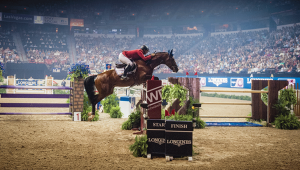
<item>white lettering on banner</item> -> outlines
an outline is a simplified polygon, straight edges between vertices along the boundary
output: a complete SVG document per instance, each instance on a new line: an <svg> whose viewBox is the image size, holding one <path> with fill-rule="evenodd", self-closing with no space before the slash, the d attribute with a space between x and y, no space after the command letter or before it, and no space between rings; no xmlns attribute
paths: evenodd
<svg viewBox="0 0 300 170"><path fill-rule="evenodd" d="M192 143L192 141L190 140L167 140L167 144L171 144L175 145L179 147L185 145L191 145Z"/></svg>
<svg viewBox="0 0 300 170"><path fill-rule="evenodd" d="M273 80L273 78L247 78L247 84L251 84L251 80Z"/></svg>
<svg viewBox="0 0 300 170"><path fill-rule="evenodd" d="M171 124L171 128L175 128L173 129L178 128L187 128L187 124Z"/></svg>
<svg viewBox="0 0 300 170"><path fill-rule="evenodd" d="M155 94L154 96L154 92L150 92L149 97L147 94L147 99L149 104L150 104L154 101L154 102L158 100L159 100L159 96L161 100L162 97L161 90L160 88L159 90L157 90L156 89ZM154 97L154 100L153 99Z"/></svg>
<svg viewBox="0 0 300 170"><path fill-rule="evenodd" d="M228 82L227 78L208 78L208 82L210 82L216 85L217 86L222 85L220 84L227 83Z"/></svg>
<svg viewBox="0 0 300 170"><path fill-rule="evenodd" d="M54 24L61 25L68 25L68 18L55 17L45 16L44 17L44 23Z"/></svg>
<svg viewBox="0 0 300 170"><path fill-rule="evenodd" d="M4 14L3 18L6 19L22 20L32 20L32 18L28 17L16 16L12 14L10 15Z"/></svg>
<svg viewBox="0 0 300 170"><path fill-rule="evenodd" d="M165 143L165 138L148 138L148 142L160 144L158 145L161 145Z"/></svg>

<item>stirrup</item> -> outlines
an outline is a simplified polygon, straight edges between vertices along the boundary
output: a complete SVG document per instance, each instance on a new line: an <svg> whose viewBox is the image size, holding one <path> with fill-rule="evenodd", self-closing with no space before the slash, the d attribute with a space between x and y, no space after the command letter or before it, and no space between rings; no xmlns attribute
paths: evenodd
<svg viewBox="0 0 300 170"><path fill-rule="evenodd" d="M121 76L121 80L125 80L129 78L128 77L123 75Z"/></svg>

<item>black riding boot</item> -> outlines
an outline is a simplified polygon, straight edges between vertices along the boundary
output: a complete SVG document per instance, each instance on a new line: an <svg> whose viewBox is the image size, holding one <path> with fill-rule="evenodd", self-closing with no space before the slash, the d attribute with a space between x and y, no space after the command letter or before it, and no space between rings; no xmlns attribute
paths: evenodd
<svg viewBox="0 0 300 170"><path fill-rule="evenodd" d="M130 64L129 66L128 64L124 71L124 73L121 77L121 79L126 79L127 78L127 74L128 72L131 68Z"/></svg>

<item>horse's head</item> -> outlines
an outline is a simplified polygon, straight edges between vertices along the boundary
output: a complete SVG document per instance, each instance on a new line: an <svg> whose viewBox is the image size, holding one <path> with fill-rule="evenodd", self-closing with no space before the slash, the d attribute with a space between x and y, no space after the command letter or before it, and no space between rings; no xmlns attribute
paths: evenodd
<svg viewBox="0 0 300 170"><path fill-rule="evenodd" d="M173 72L178 72L178 67L173 56L173 50L169 51L167 52L162 52L156 53L156 54L153 60L158 61L154 63L156 63L156 65L164 64L168 66Z"/></svg>

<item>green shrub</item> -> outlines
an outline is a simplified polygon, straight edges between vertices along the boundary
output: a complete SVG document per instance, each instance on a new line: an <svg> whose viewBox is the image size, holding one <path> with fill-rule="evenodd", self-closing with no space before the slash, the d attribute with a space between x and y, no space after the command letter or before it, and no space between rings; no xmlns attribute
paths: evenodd
<svg viewBox="0 0 300 170"><path fill-rule="evenodd" d="M111 118L121 118L123 115L121 111L120 112L120 107L118 106L114 107L111 108L109 113Z"/></svg>
<svg viewBox="0 0 300 170"><path fill-rule="evenodd" d="M81 118L83 121L87 121L88 119L88 113L91 112L92 112L92 107L90 102L89 101L88 96L86 92L84 92L84 99L83 104L84 102L83 108L83 112L81 114ZM91 120L94 121L98 121L99 119L99 115L97 111L95 114L95 117ZM69 102L69 101L70 100L66 101Z"/></svg>
<svg viewBox="0 0 300 170"><path fill-rule="evenodd" d="M196 119L196 127L194 128L201 129L205 128L206 123L198 117Z"/></svg>
<svg viewBox="0 0 300 170"><path fill-rule="evenodd" d="M275 118L275 127L279 129L286 129L290 130L295 129L299 129L300 127L300 122L299 122L297 117L293 114L288 114L290 115L279 115L279 116Z"/></svg>
<svg viewBox="0 0 300 170"><path fill-rule="evenodd" d="M118 106L118 99L115 93L114 93L110 95L106 97L106 98L101 101L102 106L103 104L104 113L110 113L111 108L114 107Z"/></svg>
<svg viewBox="0 0 300 170"><path fill-rule="evenodd" d="M147 135L143 135L145 136L139 136L141 137L137 136L135 138L135 143L129 147L130 151L134 152L133 153L133 156L138 157L146 157L147 155L147 147L148 149L147 140Z"/></svg>
<svg viewBox="0 0 300 170"><path fill-rule="evenodd" d="M188 115L192 115L193 117L193 112L197 113L199 109L200 109L202 108L198 108L192 109L193 104L198 103L199 103L199 100L198 99L194 99L194 98L190 96L189 99L190 103L188 107L186 115L187 114ZM194 116L196 116L195 114Z"/></svg>
<svg viewBox="0 0 300 170"><path fill-rule="evenodd" d="M136 111L131 113L129 116L128 120L123 123L122 126L122 130L130 130L135 127L139 127L141 119L140 118L140 110L138 110Z"/></svg>
<svg viewBox="0 0 300 170"><path fill-rule="evenodd" d="M174 99L179 99L180 103L179 105L181 106L183 105L185 100L186 100L187 91L188 90L178 84L174 84L173 88L171 85L167 85L162 88L162 99L164 99L168 102L172 101Z"/></svg>
<svg viewBox="0 0 300 170"><path fill-rule="evenodd" d="M123 121L122 128L120 129L125 130L131 130L132 129L132 125L130 121L128 120L124 122Z"/></svg>

